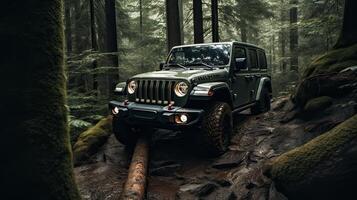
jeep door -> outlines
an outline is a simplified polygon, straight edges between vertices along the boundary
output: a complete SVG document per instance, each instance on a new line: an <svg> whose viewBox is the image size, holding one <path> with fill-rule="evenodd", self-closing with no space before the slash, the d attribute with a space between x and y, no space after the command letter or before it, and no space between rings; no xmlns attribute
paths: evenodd
<svg viewBox="0 0 357 200"><path fill-rule="evenodd" d="M249 85L249 81L247 78L248 69L247 60L248 62L247 53L247 49L243 46L238 45L234 45L233 50L232 71L231 86L232 84L232 95L233 103L235 108L241 106L245 105L249 103L249 91L248 87ZM245 67L241 67L237 68L236 59L245 59Z"/></svg>

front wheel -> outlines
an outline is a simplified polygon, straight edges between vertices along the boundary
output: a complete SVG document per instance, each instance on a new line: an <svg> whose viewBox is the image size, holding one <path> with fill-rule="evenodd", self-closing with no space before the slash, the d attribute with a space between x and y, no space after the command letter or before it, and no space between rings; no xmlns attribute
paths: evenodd
<svg viewBox="0 0 357 200"><path fill-rule="evenodd" d="M138 139L138 135L137 130L136 130L128 125L128 124L118 118L114 118L113 121L113 131L116 138L119 142L125 145L130 148L130 147L134 147Z"/></svg>
<svg viewBox="0 0 357 200"><path fill-rule="evenodd" d="M219 155L225 152L228 148L233 129L232 113L230 106L226 103L220 102L216 102L205 110L205 115L203 119L200 139L203 144L205 148L205 153L208 153L208 155L215 156Z"/></svg>

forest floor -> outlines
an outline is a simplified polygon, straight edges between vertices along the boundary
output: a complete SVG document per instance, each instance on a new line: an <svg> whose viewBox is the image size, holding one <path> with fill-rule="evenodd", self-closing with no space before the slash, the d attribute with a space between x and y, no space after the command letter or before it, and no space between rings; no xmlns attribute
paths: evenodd
<svg viewBox="0 0 357 200"><path fill-rule="evenodd" d="M293 106L288 97L281 97L274 100L271 111L263 114L254 116L248 113L241 113L234 117L235 134L231 141L229 151L217 158L212 159L204 158L197 153L196 145L182 138L180 133L159 131L155 136L150 147L150 161L147 194L147 199L287 199L276 190L271 180L263 175L264 164L275 157L296 147L300 146L315 137L329 130L354 114L356 105L356 101L348 101L352 96L341 99L335 99L333 105L321 112L307 118L290 118L290 114ZM76 179L83 199L118 199L125 181L130 160L130 153L111 135L105 145L91 158L91 162L75 168Z"/></svg>

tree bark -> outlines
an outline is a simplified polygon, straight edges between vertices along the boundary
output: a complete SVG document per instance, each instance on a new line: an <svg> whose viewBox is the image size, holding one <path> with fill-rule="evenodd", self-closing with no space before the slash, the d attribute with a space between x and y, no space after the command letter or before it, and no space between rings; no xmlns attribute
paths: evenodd
<svg viewBox="0 0 357 200"><path fill-rule="evenodd" d="M203 22L202 5L202 0L193 0L193 11L194 29L194 42L195 44L200 43L204 43L203 28Z"/></svg>
<svg viewBox="0 0 357 200"><path fill-rule="evenodd" d="M73 53L72 52L72 26L71 17L72 19L71 12L71 1L69 0L65 0L65 27L66 39L65 37L66 42L66 46L67 54Z"/></svg>
<svg viewBox="0 0 357 200"><path fill-rule="evenodd" d="M357 26L356 13L355 13L357 9L357 1L355 0L345 0L345 4L343 24L339 39L338 40L334 48L341 48L349 46L357 43Z"/></svg>
<svg viewBox="0 0 357 200"><path fill-rule="evenodd" d="M293 71L298 72L299 60L299 58L298 53L299 55L298 48L298 29L297 25L298 15L298 7L297 9L298 0L290 0L290 6L291 4L290 13L290 63L291 67L290 70Z"/></svg>
<svg viewBox="0 0 357 200"><path fill-rule="evenodd" d="M94 51L97 51L98 49L98 45L97 36L95 18L95 11L94 0L91 0L89 1L90 5L90 16L91 32L91 42L92 46L91 46Z"/></svg>
<svg viewBox="0 0 357 200"><path fill-rule="evenodd" d="M245 20L244 19L240 19L242 20L240 24L241 36L242 43L243 42L247 42L247 25Z"/></svg>
<svg viewBox="0 0 357 200"><path fill-rule="evenodd" d="M143 46L143 40L144 42L143 36L144 32L143 34L143 4L142 0L139 0L139 14L140 12L139 16L140 20L139 18L140 39L140 47L139 45L141 56L140 58L141 72L144 72L144 67L143 48L142 44Z"/></svg>
<svg viewBox="0 0 357 200"><path fill-rule="evenodd" d="M211 4L212 26L212 42L219 42L219 29L218 12L218 0L211 0Z"/></svg>
<svg viewBox="0 0 357 200"><path fill-rule="evenodd" d="M283 72L287 71L286 70L286 64L287 66L286 59L286 29L284 28L286 17L284 9L282 7L280 15L281 26L280 31L280 39L281 47L280 45L281 59L281 65L280 70ZM281 0L281 4L283 7L284 3L284 0Z"/></svg>
<svg viewBox="0 0 357 200"><path fill-rule="evenodd" d="M80 199L73 175L72 159L68 128L68 115L66 105L66 81L64 69L64 42L63 19L63 0L55 0L49 1L37 0L16 2L5 0L0 8L0 41L4 50L1 55L0 66L2 101L0 111L3 116L1 130L0 150L3 154L1 165L0 182L2 188L1 199L38 199L71 200Z"/></svg>
<svg viewBox="0 0 357 200"><path fill-rule="evenodd" d="M181 35L179 9L178 0L166 0L166 4L167 30L167 37L168 51L170 51L172 47L183 44L181 39L182 39Z"/></svg>
<svg viewBox="0 0 357 200"><path fill-rule="evenodd" d="M117 69L110 70L110 72L108 76L108 85L109 83L108 91L109 89L108 94L111 94L115 88L115 84L119 81L119 67L118 54L117 34L116 13L116 7L115 0L105 0L106 32L106 52L110 53L109 58L110 66L112 66Z"/></svg>
<svg viewBox="0 0 357 200"><path fill-rule="evenodd" d="M81 44L81 34L80 25L81 11L81 7L80 0L75 0L73 1L74 9L74 45L76 53L80 53L83 50Z"/></svg>

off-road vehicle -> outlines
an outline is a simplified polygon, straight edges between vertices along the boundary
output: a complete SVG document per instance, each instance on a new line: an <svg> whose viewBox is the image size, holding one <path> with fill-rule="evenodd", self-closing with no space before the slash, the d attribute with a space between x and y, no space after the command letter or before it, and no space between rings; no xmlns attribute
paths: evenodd
<svg viewBox="0 0 357 200"><path fill-rule="evenodd" d="M224 42L220 43L186 45L174 47L170 52L165 63L160 63L160 70L136 75L126 81L117 85L115 91L120 95L125 95L126 100L122 102L110 101L109 106L113 115L113 128L115 135L120 142L126 145L134 145L140 131L146 133L155 128L186 131L191 134L211 155L216 155L224 152L228 147L233 128L232 115L243 110L250 109L253 114L261 113L269 110L272 91L271 80L267 70L267 62L265 53L263 49L251 44L236 42Z"/></svg>

